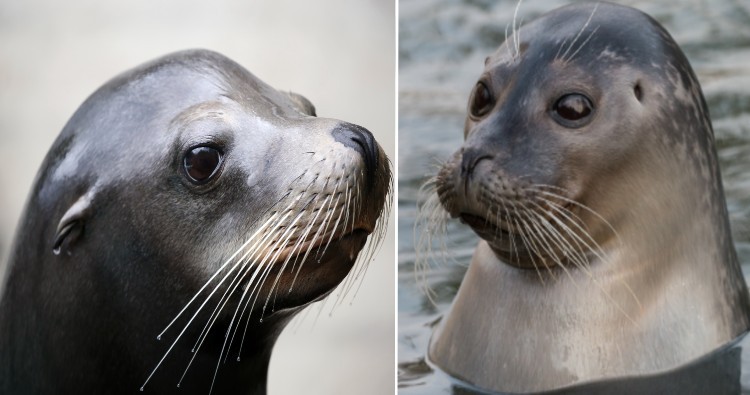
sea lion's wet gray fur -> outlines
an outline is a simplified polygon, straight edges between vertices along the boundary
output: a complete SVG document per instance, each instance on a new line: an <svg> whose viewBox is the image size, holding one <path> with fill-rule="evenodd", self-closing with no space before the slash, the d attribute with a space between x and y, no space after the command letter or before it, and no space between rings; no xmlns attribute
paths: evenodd
<svg viewBox="0 0 750 395"><path fill-rule="evenodd" d="M482 237L453 304L432 337L429 358L449 373L485 389L512 392L544 391L593 381L664 372L697 359L745 333L750 325L748 294L732 242L708 110L695 75L677 44L657 22L636 9L610 4L576 4L550 12L515 32L487 61L480 82L488 88L489 97L478 84L470 100L463 147L441 168L435 184L441 203L451 216L463 219ZM591 112L575 121L564 120L556 108L565 94L584 95L592 104ZM573 112L587 108L582 98L573 105Z"/></svg>
<svg viewBox="0 0 750 395"><path fill-rule="evenodd" d="M0 306L0 393L136 393L142 385L145 393L172 393L180 381L180 393L264 393L268 363L275 339L291 317L311 302L322 299L346 277L377 222L386 201L391 178L386 156L365 129L345 122L315 117L313 105L301 96L275 90L226 57L209 51L197 50L171 54L127 72L104 85L82 104L55 142L43 164L21 220L11 254L5 291ZM208 182L192 183L184 166L185 154L200 145L221 151L221 165ZM155 338L167 327L159 342Z"/></svg>

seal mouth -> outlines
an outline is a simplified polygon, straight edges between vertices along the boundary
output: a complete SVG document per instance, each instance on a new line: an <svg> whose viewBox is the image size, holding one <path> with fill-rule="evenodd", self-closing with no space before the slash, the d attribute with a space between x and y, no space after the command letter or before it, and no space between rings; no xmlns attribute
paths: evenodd
<svg viewBox="0 0 750 395"><path fill-rule="evenodd" d="M462 212L457 216L461 222L471 227L478 236L487 242L500 260L511 266L523 269L537 269L541 267L549 268L567 263L567 257L563 245L567 245L569 251L571 245L566 240L570 235L563 230L565 223L561 216L571 215L576 204L568 202L554 209L540 205L533 215L529 215L525 218L508 215L502 216L497 216L496 220L466 212ZM557 215L558 212L569 213Z"/></svg>
<svg viewBox="0 0 750 395"><path fill-rule="evenodd" d="M491 238L502 237L510 237L511 233L515 233L513 227L508 224L503 223L501 224L495 224L487 218L481 217L473 214L465 213L460 213L458 216L460 221L470 227L483 238L485 234L493 237Z"/></svg>

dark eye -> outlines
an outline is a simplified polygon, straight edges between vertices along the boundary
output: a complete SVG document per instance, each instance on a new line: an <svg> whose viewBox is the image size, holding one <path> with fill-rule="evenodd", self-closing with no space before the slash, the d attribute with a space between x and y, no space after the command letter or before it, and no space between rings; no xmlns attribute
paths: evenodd
<svg viewBox="0 0 750 395"><path fill-rule="evenodd" d="M593 105L590 99L582 94L573 93L571 94L567 94L558 99L553 108L553 112L556 116L555 119L564 126L573 127L584 126L586 119L593 113Z"/></svg>
<svg viewBox="0 0 750 395"><path fill-rule="evenodd" d="M218 150L209 146L197 146L188 150L183 159L183 165L185 173L190 181L196 184L202 184L207 182L212 178L217 175L223 159L222 153Z"/></svg>
<svg viewBox="0 0 750 395"><path fill-rule="evenodd" d="M488 113L492 108L494 104L494 99L490 91L484 83L478 82L475 87L472 96L469 110L471 114L476 117L480 117Z"/></svg>

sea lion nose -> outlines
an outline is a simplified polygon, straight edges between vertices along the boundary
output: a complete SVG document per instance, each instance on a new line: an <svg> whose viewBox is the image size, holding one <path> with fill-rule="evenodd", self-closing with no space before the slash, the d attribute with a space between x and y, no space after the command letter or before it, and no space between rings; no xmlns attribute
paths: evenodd
<svg viewBox="0 0 750 395"><path fill-rule="evenodd" d="M367 129L351 123L342 122L333 129L332 135L336 141L360 153L365 163L366 171L369 180L371 174L378 168L378 150L377 145L373 136Z"/></svg>

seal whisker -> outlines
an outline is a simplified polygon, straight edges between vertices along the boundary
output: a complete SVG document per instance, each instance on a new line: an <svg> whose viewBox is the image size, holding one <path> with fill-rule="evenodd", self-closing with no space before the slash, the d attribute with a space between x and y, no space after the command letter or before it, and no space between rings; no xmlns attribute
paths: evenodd
<svg viewBox="0 0 750 395"><path fill-rule="evenodd" d="M540 255L532 248L524 234L524 229L528 230L527 225L525 221L513 218L513 221L518 229L521 240L527 249L533 252L529 256L532 262L535 271L541 283L545 285L545 282L534 258L534 254Z"/></svg>
<svg viewBox="0 0 750 395"><path fill-rule="evenodd" d="M512 22L512 28L514 40L515 56L513 57L520 57L520 39L519 32L520 28L516 30L516 22L518 14L522 1L523 0L518 0L515 8L513 17Z"/></svg>
<svg viewBox="0 0 750 395"><path fill-rule="evenodd" d="M586 45L596 32L599 28L601 26L597 26L592 30L588 36L576 50L572 53L568 59L563 59L564 62L568 62L573 60L580 50Z"/></svg>
<svg viewBox="0 0 750 395"><path fill-rule="evenodd" d="M595 3L593 8L587 20L581 28L578 33L573 39L568 47L562 56L562 61L567 61L566 58L569 52L573 47L583 32L589 25L595 13L599 6L599 3Z"/></svg>
<svg viewBox="0 0 750 395"><path fill-rule="evenodd" d="M543 248L547 251L548 256L550 256L557 267L560 268L576 287L579 287L578 283L577 283L572 275L568 269L556 255L551 245L547 242L548 238L542 237L538 237L539 241L543 244ZM545 234L549 235L548 231L543 228L539 228L537 225L537 230L541 236L541 234ZM544 223L545 221L544 217L540 217L539 220L540 223ZM539 213L530 212L533 214L539 216ZM551 272L551 268L547 266L550 272Z"/></svg>
<svg viewBox="0 0 750 395"><path fill-rule="evenodd" d="M550 237L546 238L551 241L555 246L559 248L564 257L568 258L574 265L588 274L591 275L587 270L589 263L585 255L581 249L576 249L571 243L571 241L566 239L559 230L555 229L546 217L541 215L540 213L534 213L539 219L538 223L542 225L541 231ZM558 264L563 265L562 260L558 258L556 253L553 252ZM580 247L581 244L575 243Z"/></svg>
<svg viewBox="0 0 750 395"><path fill-rule="evenodd" d="M521 212L526 215L528 220L527 230L529 231L530 239L531 242L534 247L534 251L540 259L544 260L543 257L544 254L540 251L540 247L537 243L537 241L542 242L544 238L540 237L541 233L537 224L540 221L533 215L533 211L526 209ZM552 270L548 265L544 264L544 266L547 270L548 274L554 279L552 280L557 280L557 277ZM544 246L540 246L547 252L547 255L551 255L551 251ZM529 226L534 228L537 231L532 233L531 229L528 229Z"/></svg>
<svg viewBox="0 0 750 395"><path fill-rule="evenodd" d="M543 224L562 236L549 222L549 219L551 219L564 230L569 234L570 234L578 247L585 247L595 254L601 259L604 260L603 251L600 246L590 235L587 230L576 223L568 214L575 216L575 215L562 207L558 208L556 203L547 199L541 197L537 197L541 200L549 205L549 209L553 210L572 222L591 242L593 246L589 244L578 236L578 234L571 229L553 213L551 213L538 203L533 201L531 203L535 205L538 209L548 214L549 218L544 217ZM579 257L588 264L588 260L584 256ZM573 251L578 252L582 252L582 250L573 248ZM566 240L567 244L571 242Z"/></svg>
<svg viewBox="0 0 750 395"><path fill-rule="evenodd" d="M622 239L614 227L607 220L594 210L587 206L575 200L571 199L559 194L549 191L544 190L543 188L557 189L565 192L565 189L548 185L537 184L533 187L538 187L537 192L559 199L579 207L585 210L595 216L605 224L612 232L618 240L622 240Z"/></svg>
<svg viewBox="0 0 750 395"><path fill-rule="evenodd" d="M578 259L572 260L576 266L589 276L589 277L608 299L629 319L633 320L624 309L604 288L594 277L589 268L589 261L582 256L580 262ZM557 217L552 215L551 217L569 234L575 239L579 241L604 262L608 261L603 252L598 251L594 248L590 246L583 240L579 237L568 227L563 223L557 219ZM542 221L542 223L546 223L550 234L555 233L559 236L552 237L552 241L559 245L558 243L565 242L565 238L546 221ZM634 299L640 308L641 306L640 302L635 294L625 281L621 282L626 288ZM597 247L598 249L598 245L592 241ZM558 242L555 241L556 238Z"/></svg>
<svg viewBox="0 0 750 395"><path fill-rule="evenodd" d="M435 244L441 253L437 254L445 261L449 256L445 235L447 230L448 214L443 207L437 192L437 177L432 177L421 186L418 192L417 211L413 233L413 237L416 241L415 246L416 255L415 260L415 280L432 305L436 305L435 297L437 296L428 284L427 275L430 270L430 264L434 256L432 248Z"/></svg>
<svg viewBox="0 0 750 395"><path fill-rule="evenodd" d="M599 244L594 241L590 234L579 225L578 225L577 221L570 217L571 215L577 217L576 215L558 204L554 202L548 202L552 204L551 208L555 210L565 217L583 233L588 238L595 244L596 248L591 247L585 241L580 239L575 232L566 226L563 222L559 222L560 225L567 229L570 234L581 242L603 262L608 262L609 260ZM642 308L640 300L627 282L622 281L623 286L627 289L639 307Z"/></svg>

